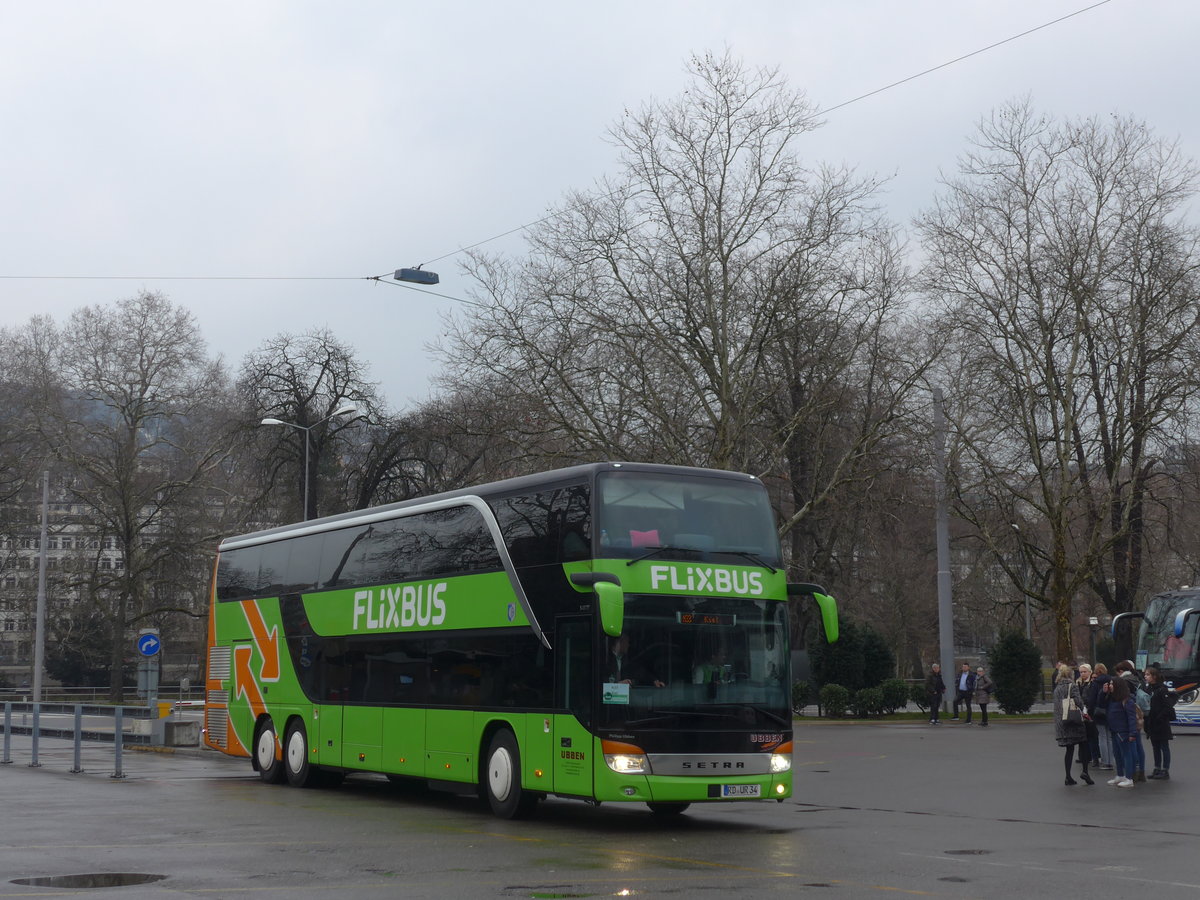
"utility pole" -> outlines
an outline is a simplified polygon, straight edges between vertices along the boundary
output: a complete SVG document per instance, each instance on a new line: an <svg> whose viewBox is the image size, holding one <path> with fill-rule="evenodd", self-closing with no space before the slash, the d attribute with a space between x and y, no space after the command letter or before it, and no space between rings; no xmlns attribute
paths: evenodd
<svg viewBox="0 0 1200 900"><path fill-rule="evenodd" d="M35 638L33 671L31 680L33 702L37 703L41 702L44 662L46 604L46 588L48 545L49 471L43 472L39 561L39 571L35 618Z"/></svg>
<svg viewBox="0 0 1200 900"><path fill-rule="evenodd" d="M943 677L946 681L948 690L955 676L955 658L949 540L945 450L946 430L943 406L943 394L941 388L933 388L933 414L934 430L933 439L936 515L937 582L940 661Z"/></svg>

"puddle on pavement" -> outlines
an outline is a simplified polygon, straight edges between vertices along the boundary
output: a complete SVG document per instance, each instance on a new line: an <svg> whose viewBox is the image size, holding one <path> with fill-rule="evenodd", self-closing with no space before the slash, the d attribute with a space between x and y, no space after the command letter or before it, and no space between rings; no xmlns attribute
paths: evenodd
<svg viewBox="0 0 1200 900"><path fill-rule="evenodd" d="M165 879L167 875L131 873L96 873L86 874L48 876L13 879L10 883L31 886L76 889L85 889L129 886L152 883Z"/></svg>

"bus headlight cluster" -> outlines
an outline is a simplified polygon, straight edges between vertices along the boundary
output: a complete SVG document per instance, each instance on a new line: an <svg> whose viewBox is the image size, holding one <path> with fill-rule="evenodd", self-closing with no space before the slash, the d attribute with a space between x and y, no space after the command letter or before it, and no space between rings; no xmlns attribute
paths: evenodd
<svg viewBox="0 0 1200 900"><path fill-rule="evenodd" d="M791 754L772 753L770 760L770 771L775 774L789 771L792 765Z"/></svg>
<svg viewBox="0 0 1200 900"><path fill-rule="evenodd" d="M620 774L648 774L650 770L648 760L644 751L638 746L614 741L602 740L601 743L605 761L610 769Z"/></svg>
<svg viewBox="0 0 1200 900"><path fill-rule="evenodd" d="M1195 702L1200 691L1193 689L1180 695L1177 702L1186 705L1191 704Z"/></svg>

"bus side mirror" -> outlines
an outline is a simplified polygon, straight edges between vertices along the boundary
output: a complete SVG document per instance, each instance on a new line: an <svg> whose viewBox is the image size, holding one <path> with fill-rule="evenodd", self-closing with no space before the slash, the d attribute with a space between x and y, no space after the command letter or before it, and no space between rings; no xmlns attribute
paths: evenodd
<svg viewBox="0 0 1200 900"><path fill-rule="evenodd" d="M827 643L835 643L839 637L837 607L835 598L825 593L823 588L819 585L808 583L788 583L787 589L788 596L811 596L817 604L820 610Z"/></svg>
<svg viewBox="0 0 1200 900"><path fill-rule="evenodd" d="M621 634L623 627L624 601L623 589L617 576L612 573L576 573L570 576L573 583L582 587L591 586L597 595L602 629L608 636L615 637Z"/></svg>

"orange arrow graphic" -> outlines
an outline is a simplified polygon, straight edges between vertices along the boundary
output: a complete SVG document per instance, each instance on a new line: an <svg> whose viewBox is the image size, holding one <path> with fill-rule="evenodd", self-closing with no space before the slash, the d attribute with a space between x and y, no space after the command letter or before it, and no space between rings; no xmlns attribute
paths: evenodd
<svg viewBox="0 0 1200 900"><path fill-rule="evenodd" d="M251 601L242 604L251 632L263 658L261 669L259 675L261 681L274 682L279 680L280 665L279 661L278 628L268 629L257 602Z"/></svg>
<svg viewBox="0 0 1200 900"><path fill-rule="evenodd" d="M248 645L238 645L234 649L235 689L235 698L244 694L249 702L254 720L267 711L265 701L257 683L254 678L250 665L253 648Z"/></svg>

